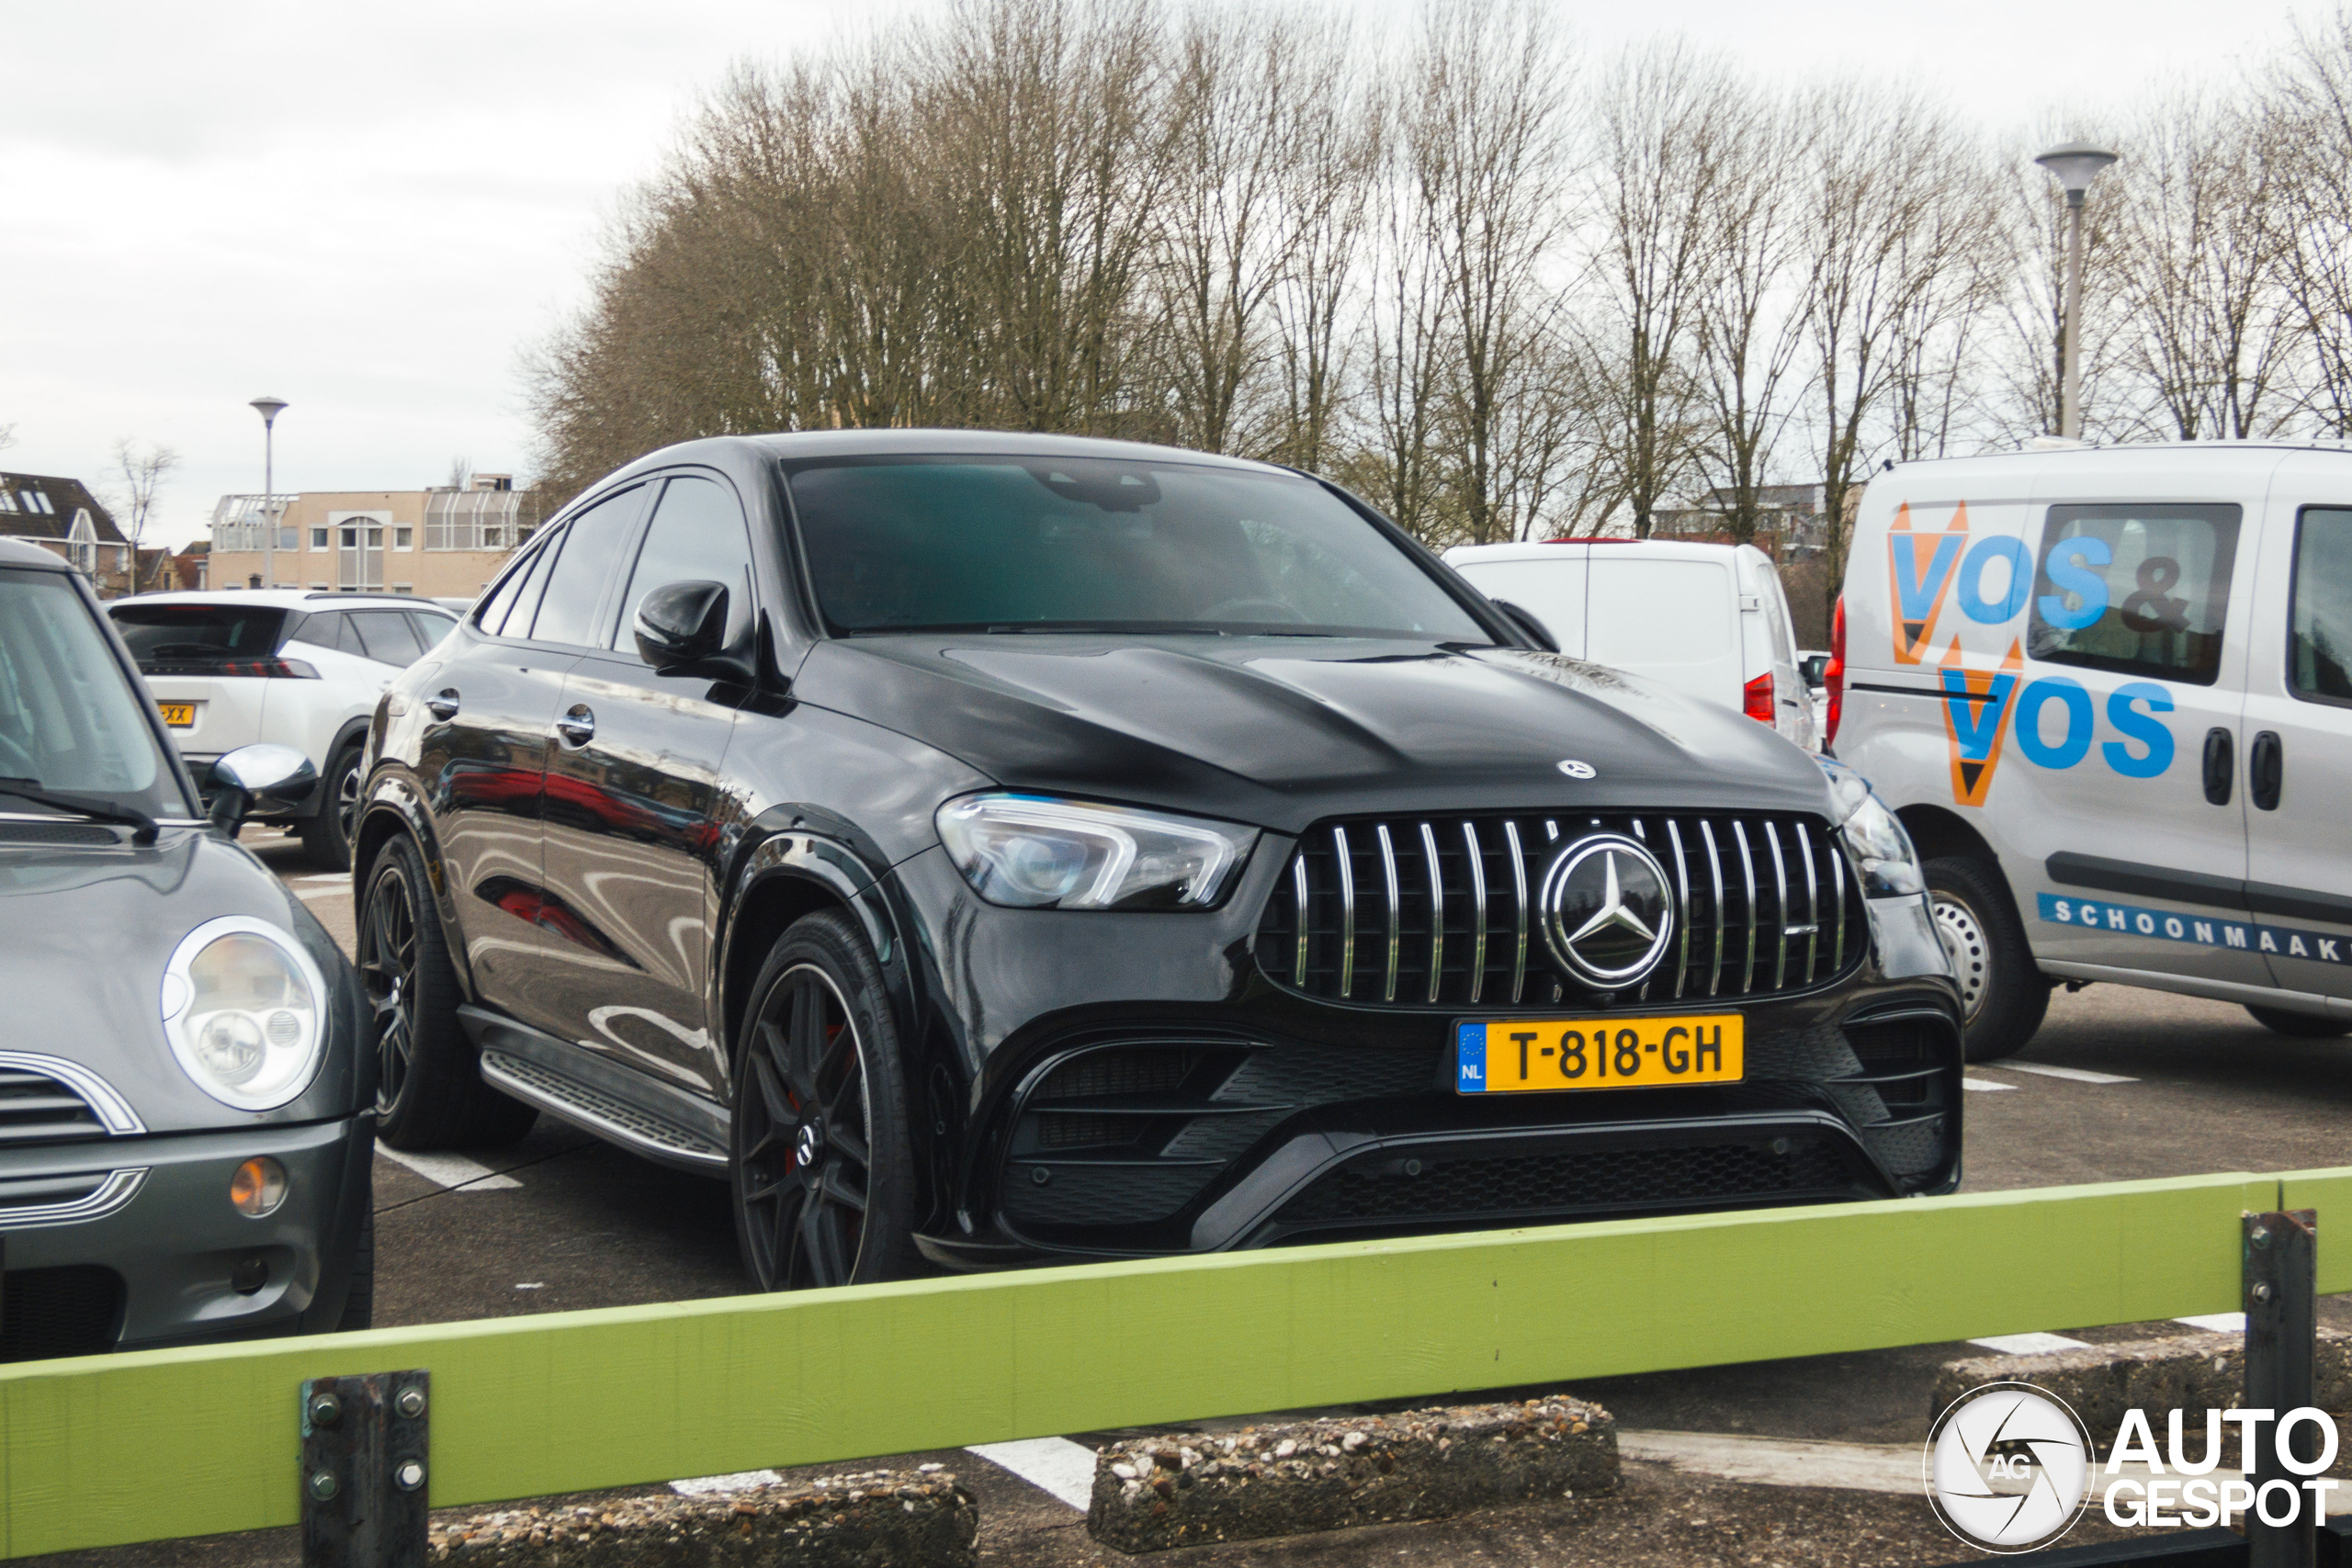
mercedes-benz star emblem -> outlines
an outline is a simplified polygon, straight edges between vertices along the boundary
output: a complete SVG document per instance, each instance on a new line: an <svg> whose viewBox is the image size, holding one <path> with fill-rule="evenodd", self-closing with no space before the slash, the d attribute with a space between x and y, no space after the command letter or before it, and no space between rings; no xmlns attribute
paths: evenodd
<svg viewBox="0 0 2352 1568"><path fill-rule="evenodd" d="M1571 778L1580 780L1590 780L1597 776L1597 770L1589 763L1575 759L1565 759L1557 762L1556 766L1561 773Z"/></svg>
<svg viewBox="0 0 2352 1568"><path fill-rule="evenodd" d="M1674 907L1664 868L1640 841L1616 833L1594 833L1567 844L1551 863L1543 878L1539 900L1544 935L1555 959L1572 976L1599 989L1614 990L1640 984L1664 957L1673 935Z"/></svg>

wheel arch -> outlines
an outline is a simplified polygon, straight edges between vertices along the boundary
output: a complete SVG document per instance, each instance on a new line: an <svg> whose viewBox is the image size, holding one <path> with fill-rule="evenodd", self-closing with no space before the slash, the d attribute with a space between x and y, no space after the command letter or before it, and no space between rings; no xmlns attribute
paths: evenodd
<svg viewBox="0 0 2352 1568"><path fill-rule="evenodd" d="M1922 860L1948 856L1964 856L1983 861L1998 873L1999 857L1974 826L1950 809L1931 805L1914 805L1899 808L1895 814L1905 827Z"/></svg>
<svg viewBox="0 0 2352 1568"><path fill-rule="evenodd" d="M454 939L459 931L455 895L427 803L413 780L397 772L379 772L377 777L366 783L351 846L355 888L356 892L378 855L391 838L404 832L418 848L444 931ZM447 942L451 965L469 1001L478 999L462 940Z"/></svg>

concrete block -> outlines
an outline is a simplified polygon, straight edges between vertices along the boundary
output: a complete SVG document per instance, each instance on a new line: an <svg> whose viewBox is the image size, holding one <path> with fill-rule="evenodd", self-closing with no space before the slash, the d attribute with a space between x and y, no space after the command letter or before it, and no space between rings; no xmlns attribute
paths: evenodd
<svg viewBox="0 0 2352 1568"><path fill-rule="evenodd" d="M978 1517L975 1502L952 1473L928 1472L866 1472L691 1496L667 1495L631 1498L599 1506L536 1506L485 1513L458 1522L435 1521L429 1539L428 1562L472 1568L976 1568Z"/></svg>
<svg viewBox="0 0 2352 1568"><path fill-rule="evenodd" d="M1097 1540L1130 1554L1212 1541L1285 1536L1389 1521L1439 1518L1491 1506L1613 1492L1620 1476L1614 1418L1599 1406L1564 1396L1524 1403L1432 1409L1384 1417L1335 1418L1245 1428L1241 1433L1172 1433L1106 1449L1099 1455L1087 1527Z"/></svg>
<svg viewBox="0 0 2352 1568"><path fill-rule="evenodd" d="M1930 1398L1930 1420L1967 1390L1991 1382L2024 1382L2058 1396L2073 1407L2101 1443L2113 1438L2128 1408L2143 1408L2161 1434L2168 1410L2182 1408L2187 1422L2201 1434L2204 1410L2235 1408L2242 1401L2245 1371L2243 1335L2232 1332L2203 1332L2165 1338L2098 1345L2034 1355L1974 1357L1944 1364L1935 1381ZM2316 1348L2317 1403L2334 1413L2352 1410L2352 1335L2322 1327Z"/></svg>

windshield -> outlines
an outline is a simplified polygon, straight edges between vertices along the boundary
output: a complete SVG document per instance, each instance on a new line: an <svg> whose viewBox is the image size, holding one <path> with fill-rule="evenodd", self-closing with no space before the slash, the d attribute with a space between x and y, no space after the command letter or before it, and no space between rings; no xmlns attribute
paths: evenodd
<svg viewBox="0 0 2352 1568"><path fill-rule="evenodd" d="M133 602L112 604L107 610L142 671L153 673L173 671L200 671L210 666L267 658L277 651L288 616L286 609L271 605L209 603L141 604Z"/></svg>
<svg viewBox="0 0 2352 1568"><path fill-rule="evenodd" d="M156 816L183 817L189 809L143 711L144 694L130 682L80 595L60 573L0 570L0 780L51 792L95 796ZM1 795L0 812L23 812L41 809Z"/></svg>
<svg viewBox="0 0 2352 1568"><path fill-rule="evenodd" d="M790 474L791 491L818 597L835 632L1087 630L1398 637L1490 644L1495 639L1423 570L1340 500L1306 479L1202 467L1055 458L953 457L810 466Z"/></svg>

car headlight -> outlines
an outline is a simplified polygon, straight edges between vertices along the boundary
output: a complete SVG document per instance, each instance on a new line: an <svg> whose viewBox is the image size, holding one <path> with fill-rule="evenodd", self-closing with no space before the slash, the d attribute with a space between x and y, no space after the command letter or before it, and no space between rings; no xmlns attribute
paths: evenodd
<svg viewBox="0 0 2352 1568"><path fill-rule="evenodd" d="M1857 865L1866 896L1874 897L1917 895L1925 890L1924 874L1907 832L1860 773L1828 758L1816 758L1832 788L1835 820Z"/></svg>
<svg viewBox="0 0 2352 1568"><path fill-rule="evenodd" d="M952 859L977 893L993 904L1021 908L1075 909L1198 909L1215 906L1254 845L1259 830L1209 820L1038 795L986 793L948 801L936 813L936 826Z"/></svg>
<svg viewBox="0 0 2352 1568"><path fill-rule="evenodd" d="M184 938L166 964L159 998L164 1028L177 1062L200 1089L227 1105L248 1111L274 1110L299 1096L314 1077L322 1055L327 1027L327 988L316 964L288 931L255 918L226 917L205 921Z"/></svg>

